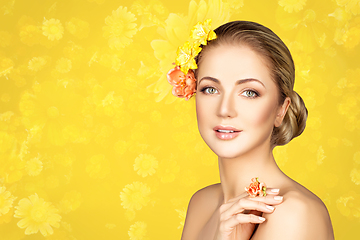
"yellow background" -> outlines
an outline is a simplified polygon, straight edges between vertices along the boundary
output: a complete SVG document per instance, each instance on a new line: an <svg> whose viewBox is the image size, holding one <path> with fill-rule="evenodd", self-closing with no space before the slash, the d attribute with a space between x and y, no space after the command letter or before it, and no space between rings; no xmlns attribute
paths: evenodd
<svg viewBox="0 0 360 240"><path fill-rule="evenodd" d="M199 189L219 181L216 157L203 142L197 130L194 99L177 99L170 94L171 88L164 75L172 68L176 49L186 41L193 25L208 18L212 18L214 28L230 20L249 20L258 22L270 28L282 38L292 52L296 67L295 90L302 96L309 111L307 125L303 134L285 146L274 148L275 158L283 171L318 195L328 207L337 239L354 239L360 222L360 153L359 144L360 122L359 118L360 100L360 0L309 1L303 0L256 1L244 0L175 1L163 0L114 1L106 0L48 1L2 0L0 7L0 190L0 239L45 239L41 232L25 235L25 228L18 227L18 222L26 217L36 230L35 220L44 223L55 221L53 234L45 231L50 239L180 239L188 202L192 194ZM36 195L48 204L28 206L26 211L18 203ZM53 220L56 213L61 216L61 221ZM22 217L14 217L15 211L22 212Z"/></svg>

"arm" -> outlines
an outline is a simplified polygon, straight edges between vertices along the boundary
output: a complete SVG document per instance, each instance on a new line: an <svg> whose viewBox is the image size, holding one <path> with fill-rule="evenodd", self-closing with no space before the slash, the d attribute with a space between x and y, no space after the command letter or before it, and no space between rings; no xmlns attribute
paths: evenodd
<svg viewBox="0 0 360 240"><path fill-rule="evenodd" d="M286 240L290 239L293 240L333 240L334 238L333 231L329 215L325 206L320 199L310 199L293 192L284 195L284 203L276 209L271 215L266 214L267 221L261 225L259 227L252 240L265 240L269 239Z"/></svg>

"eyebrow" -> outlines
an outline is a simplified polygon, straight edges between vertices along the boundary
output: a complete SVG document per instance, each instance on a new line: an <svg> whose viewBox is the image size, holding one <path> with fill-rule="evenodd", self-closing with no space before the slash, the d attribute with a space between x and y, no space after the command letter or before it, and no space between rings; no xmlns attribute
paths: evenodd
<svg viewBox="0 0 360 240"><path fill-rule="evenodd" d="M238 80L236 81L235 85L237 85L248 82L252 82L253 81L258 82L262 85L263 85L264 88L266 88L265 86L260 80L252 78L246 78L248 79L244 79ZM209 80L214 82L220 84L220 81L217 79L212 77L206 76L202 78L201 78L199 82L199 85L202 80Z"/></svg>

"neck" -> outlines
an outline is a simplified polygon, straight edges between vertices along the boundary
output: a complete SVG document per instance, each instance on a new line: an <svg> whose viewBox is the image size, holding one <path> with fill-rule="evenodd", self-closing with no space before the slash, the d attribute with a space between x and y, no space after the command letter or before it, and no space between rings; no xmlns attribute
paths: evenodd
<svg viewBox="0 0 360 240"><path fill-rule="evenodd" d="M224 203L228 202L228 200L242 194L245 190L244 188L251 183L251 178L258 177L260 182L265 182L267 186L275 188L280 183L277 179L282 173L278 167L273 156L272 149L268 146L260 146L256 149L253 149L252 151L235 158L226 158L218 157L219 168L221 184L224 198Z"/></svg>

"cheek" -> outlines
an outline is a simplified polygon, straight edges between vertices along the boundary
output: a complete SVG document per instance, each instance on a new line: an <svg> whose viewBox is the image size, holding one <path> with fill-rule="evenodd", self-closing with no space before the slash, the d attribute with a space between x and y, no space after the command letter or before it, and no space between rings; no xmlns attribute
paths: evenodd
<svg viewBox="0 0 360 240"><path fill-rule="evenodd" d="M263 100L258 102L254 105L250 105L246 106L246 109L242 109L242 110L238 112L242 115L241 119L246 119L248 125L249 124L255 126L260 129L268 128L273 125L274 121L275 108L274 107L270 100L263 99Z"/></svg>

